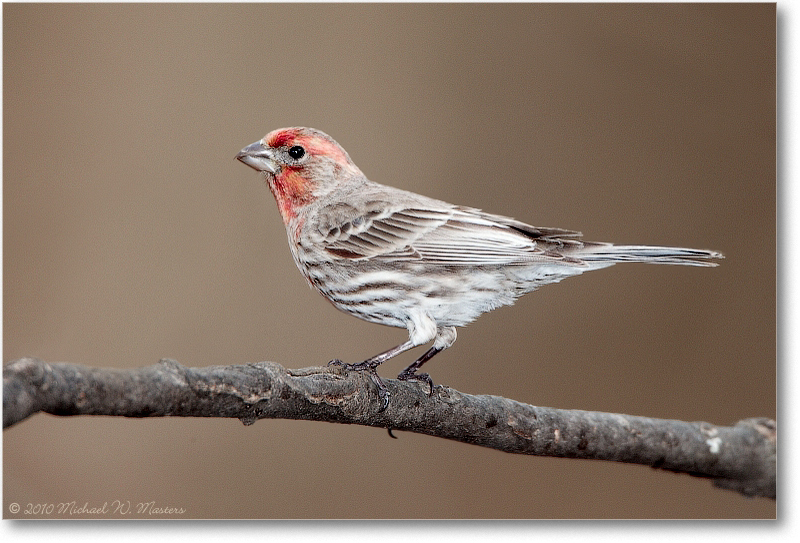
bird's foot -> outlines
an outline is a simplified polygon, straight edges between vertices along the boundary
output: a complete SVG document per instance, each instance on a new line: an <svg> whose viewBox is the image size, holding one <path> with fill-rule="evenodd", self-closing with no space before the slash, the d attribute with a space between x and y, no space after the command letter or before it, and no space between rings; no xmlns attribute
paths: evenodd
<svg viewBox="0 0 800 543"><path fill-rule="evenodd" d="M378 394L381 405L379 412L384 411L388 406L391 394L388 389L385 383L377 373L376 368L381 364L369 361L365 361L360 363L352 364L345 363L338 359L330 360L327 366L339 366L344 368L348 371L368 371L372 380L378 388Z"/></svg>
<svg viewBox="0 0 800 543"><path fill-rule="evenodd" d="M434 384L431 378L428 373L417 373L413 371L409 371L408 367L407 369L402 371L398 376L398 380L411 381L421 382L427 384L429 388L428 396L432 396L434 389Z"/></svg>
<svg viewBox="0 0 800 543"><path fill-rule="evenodd" d="M339 359L334 359L329 361L327 365L330 366L338 366L342 367L348 371L356 371L375 370L381 363L376 363L370 360L354 364L350 364L346 363Z"/></svg>

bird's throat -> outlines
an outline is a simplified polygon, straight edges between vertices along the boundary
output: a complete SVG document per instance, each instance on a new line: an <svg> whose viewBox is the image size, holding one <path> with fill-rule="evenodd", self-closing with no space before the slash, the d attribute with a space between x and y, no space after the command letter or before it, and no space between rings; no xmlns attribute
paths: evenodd
<svg viewBox="0 0 800 543"><path fill-rule="evenodd" d="M274 176L267 176L267 183L276 201L284 222L287 225L291 219L296 217L299 208L309 203L314 200L309 181L297 172L291 169L287 169Z"/></svg>

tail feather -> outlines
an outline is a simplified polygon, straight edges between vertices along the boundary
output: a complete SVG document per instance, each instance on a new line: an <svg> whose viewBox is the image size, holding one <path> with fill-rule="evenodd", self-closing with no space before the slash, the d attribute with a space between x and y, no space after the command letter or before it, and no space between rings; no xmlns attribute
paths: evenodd
<svg viewBox="0 0 800 543"><path fill-rule="evenodd" d="M586 262L640 262L660 264L672 264L711 267L719 265L709 260L725 258L720 252L706 250L685 248L650 246L624 245L596 244L588 244L574 256Z"/></svg>

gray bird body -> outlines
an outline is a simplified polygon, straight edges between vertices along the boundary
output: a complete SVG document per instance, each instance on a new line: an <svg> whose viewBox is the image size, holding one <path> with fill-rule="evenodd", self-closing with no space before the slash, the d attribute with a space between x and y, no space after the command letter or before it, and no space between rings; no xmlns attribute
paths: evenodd
<svg viewBox="0 0 800 543"><path fill-rule="evenodd" d="M534 227L507 217L486 213L477 209L459 206L362 179L346 184L342 194L332 194L335 203L310 204L302 216L302 229L291 221L286 225L290 240L297 231L296 242L290 243L295 262L314 288L341 310L370 322L415 329L411 333L438 328L467 325L483 313L514 302L520 296L543 286L588 271L607 267L620 262L638 262L714 266L708 259L721 257L717 252L693 249L647 246L621 246L580 240L581 233L562 229ZM429 333L414 342L421 345L431 340Z"/></svg>

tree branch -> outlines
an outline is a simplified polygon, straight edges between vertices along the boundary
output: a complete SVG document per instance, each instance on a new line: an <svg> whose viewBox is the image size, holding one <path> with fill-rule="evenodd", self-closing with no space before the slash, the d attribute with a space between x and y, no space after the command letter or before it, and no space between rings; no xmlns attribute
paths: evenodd
<svg viewBox="0 0 800 543"><path fill-rule="evenodd" d="M131 417L177 416L239 418L246 426L262 418L300 419L373 426L421 433L519 454L557 457L607 460L638 464L712 479L717 487L734 490L748 496L776 497L776 423L768 419L746 419L729 428L702 422L685 422L607 413L537 407L496 396L464 394L438 385L430 397L422 384L386 379L392 397L388 409L380 411L376 388L366 372L347 372L340 368L313 367L293 371L271 362L242 365L187 368L167 358L152 366L127 370L92 368L68 363L49 363L25 357L6 365L3 372L3 426L9 427L40 411L56 415L111 415Z"/></svg>

